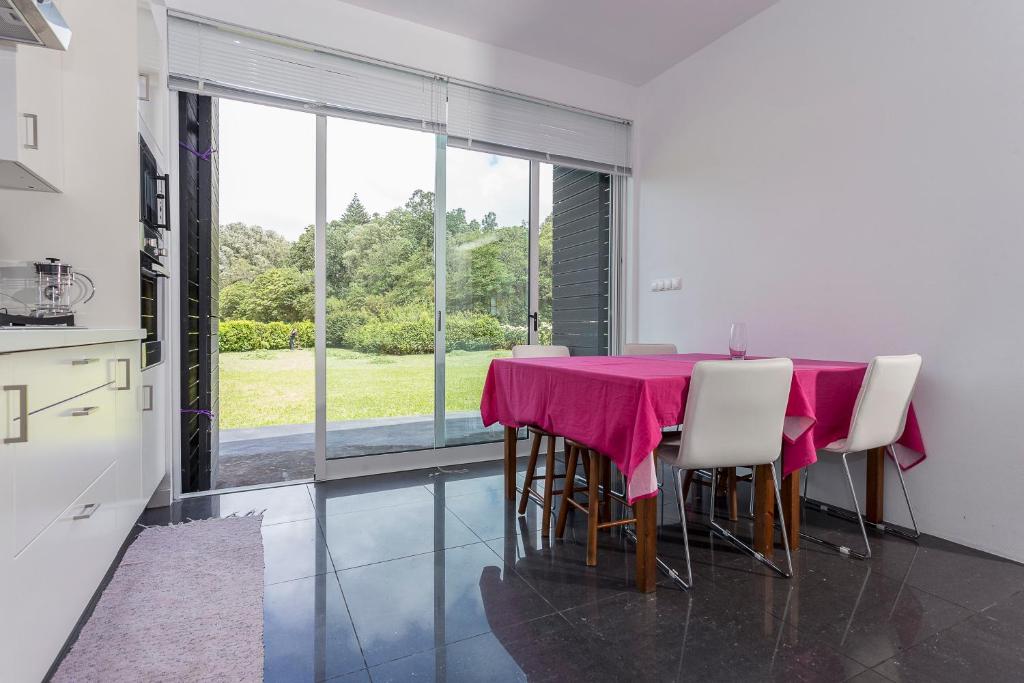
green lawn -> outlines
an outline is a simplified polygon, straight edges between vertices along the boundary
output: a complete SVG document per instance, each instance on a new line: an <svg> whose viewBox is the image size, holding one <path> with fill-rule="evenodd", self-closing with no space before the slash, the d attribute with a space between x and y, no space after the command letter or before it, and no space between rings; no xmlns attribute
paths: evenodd
<svg viewBox="0 0 1024 683"><path fill-rule="evenodd" d="M314 419L314 359L312 350L220 353L220 428L226 429L272 425L313 423ZM332 422L356 419L434 414L434 355L380 356L339 349L327 349L327 419ZM478 410L484 380L491 358L508 356L511 352L498 350L469 352L455 351L447 356L446 409L452 412Z"/></svg>

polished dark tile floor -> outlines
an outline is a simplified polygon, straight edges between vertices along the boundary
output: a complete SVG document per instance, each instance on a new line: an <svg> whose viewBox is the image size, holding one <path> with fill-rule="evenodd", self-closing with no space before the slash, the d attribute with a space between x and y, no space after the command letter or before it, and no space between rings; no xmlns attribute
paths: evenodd
<svg viewBox="0 0 1024 683"><path fill-rule="evenodd" d="M265 672L267 681L725 680L1018 681L1024 668L1024 566L928 536L915 543L879 535L872 536L875 558L866 561L844 558L819 546L807 545L794 555L795 578L786 581L704 531L699 511L707 505L706 491L697 491L688 503L696 586L686 593L664 579L655 594L638 594L633 586L634 558L631 544L617 533L602 533L598 568L585 568L585 521L572 518L564 541L542 539L537 505L520 519L501 497L501 463L483 464L194 498L144 515L148 524L262 511L265 552ZM659 555L675 568L683 569L681 537L674 500L668 497L659 529ZM818 534L853 543L860 535L855 526L813 513L805 522ZM748 532L742 521L735 532Z"/></svg>

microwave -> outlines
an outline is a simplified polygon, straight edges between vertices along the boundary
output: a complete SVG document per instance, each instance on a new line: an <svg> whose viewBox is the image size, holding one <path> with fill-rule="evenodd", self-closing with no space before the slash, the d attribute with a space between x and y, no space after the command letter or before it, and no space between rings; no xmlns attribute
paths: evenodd
<svg viewBox="0 0 1024 683"><path fill-rule="evenodd" d="M140 221L144 227L153 231L169 229L169 216L167 203L169 175L159 173L156 160L146 143L140 135Z"/></svg>

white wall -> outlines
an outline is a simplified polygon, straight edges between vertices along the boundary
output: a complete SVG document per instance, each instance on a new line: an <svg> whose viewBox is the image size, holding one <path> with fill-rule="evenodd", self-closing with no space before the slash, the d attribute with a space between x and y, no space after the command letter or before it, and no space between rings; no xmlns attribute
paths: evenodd
<svg viewBox="0 0 1024 683"><path fill-rule="evenodd" d="M167 0L167 7L356 54L445 75L625 118L632 117L636 87L463 37L334 0L290 0L286 3L239 0Z"/></svg>
<svg viewBox="0 0 1024 683"><path fill-rule="evenodd" d="M784 0L643 87L638 115L639 176L638 339L677 342L684 350L725 351L730 320L748 321L752 353L865 360L876 354L921 352L926 362L915 399L930 459L907 475L924 531L1024 561L1024 537L1015 531L1024 473L1019 417L1024 407L1024 359L1020 352L1024 322L1019 301L1024 288L1024 4L1016 0L967 3L957 0ZM682 275L683 291L654 293L645 290L651 278ZM894 472L889 470L887 514L902 521ZM820 465L814 476L819 481L840 474Z"/></svg>
<svg viewBox="0 0 1024 683"><path fill-rule="evenodd" d="M69 50L63 55L64 173L61 195L0 189L0 260L40 260L45 257L60 257L94 279L98 291L93 301L79 308L78 323L91 327L138 328L140 324L139 299L138 147L136 101L136 3L110 0L99 4L88 0L65 0L58 5L74 32Z"/></svg>

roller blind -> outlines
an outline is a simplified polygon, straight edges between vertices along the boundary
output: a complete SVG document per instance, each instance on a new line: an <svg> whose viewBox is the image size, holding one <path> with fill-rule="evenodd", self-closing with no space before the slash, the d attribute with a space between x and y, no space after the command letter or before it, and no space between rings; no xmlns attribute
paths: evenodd
<svg viewBox="0 0 1024 683"><path fill-rule="evenodd" d="M212 94L246 93L268 102L278 101L285 106L296 106L406 127L443 130L445 122L445 80L439 77L339 55L308 45L183 17L170 15L168 25L168 64L172 87Z"/></svg>
<svg viewBox="0 0 1024 683"><path fill-rule="evenodd" d="M630 151L631 127L627 122L510 94L454 82L448 85L448 104L447 131L450 144L595 170L629 174L631 165Z"/></svg>
<svg viewBox="0 0 1024 683"><path fill-rule="evenodd" d="M631 127L629 122L468 83L451 82L445 77L339 54L320 47L231 26L211 23L196 17L171 14L168 23L168 59L171 88L207 94L242 97L254 101L413 128L447 133L450 145L610 173L629 174L631 166Z"/></svg>

